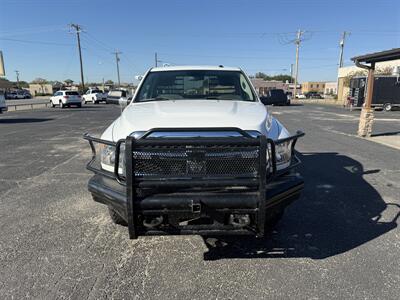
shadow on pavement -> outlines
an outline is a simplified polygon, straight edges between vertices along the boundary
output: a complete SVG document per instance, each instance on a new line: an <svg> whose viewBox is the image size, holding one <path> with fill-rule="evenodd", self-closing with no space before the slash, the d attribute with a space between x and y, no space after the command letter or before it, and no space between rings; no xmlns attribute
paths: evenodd
<svg viewBox="0 0 400 300"><path fill-rule="evenodd" d="M397 220L400 214L400 205L385 203L381 196L368 182L364 180L363 175L376 173L381 170L364 170L362 164L351 158L335 153L310 153L299 156L303 162L299 170L305 180L305 188L300 199L287 208L283 218L271 235L263 239L258 239L251 237L203 238L209 250L204 255L204 260L214 260L228 258L264 258L307 257L315 259L322 259L348 251L357 247L382 235L397 227Z"/></svg>
<svg viewBox="0 0 400 300"><path fill-rule="evenodd" d="M400 131L396 131L392 132L387 132L381 133L371 134L371 137L385 136L389 136L398 135L400 134Z"/></svg>
<svg viewBox="0 0 400 300"><path fill-rule="evenodd" d="M10 124L27 123L36 123L50 121L54 119L50 118L8 118L6 119L0 119L0 124Z"/></svg>

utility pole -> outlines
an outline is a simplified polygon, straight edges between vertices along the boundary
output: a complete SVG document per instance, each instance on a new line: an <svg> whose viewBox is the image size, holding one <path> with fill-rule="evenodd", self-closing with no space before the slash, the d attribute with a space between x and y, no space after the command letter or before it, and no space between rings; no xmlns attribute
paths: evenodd
<svg viewBox="0 0 400 300"><path fill-rule="evenodd" d="M155 51L155 67L159 66L158 65L157 51L156 53Z"/></svg>
<svg viewBox="0 0 400 300"><path fill-rule="evenodd" d="M122 54L122 52L119 52L117 49L114 53L116 58L117 73L118 79L118 87L120 87L120 79L119 64L120 59L119 58L119 54Z"/></svg>
<svg viewBox="0 0 400 300"><path fill-rule="evenodd" d="M296 55L295 68L294 85L293 94L294 100L296 97L297 84L298 76L298 70L299 52L300 44L302 40L302 36L304 33L305 32L299 29L297 32L297 36L295 40L296 48Z"/></svg>
<svg viewBox="0 0 400 300"><path fill-rule="evenodd" d="M17 79L17 88L19 89L20 88L19 81L19 71L17 70L15 70L16 75Z"/></svg>
<svg viewBox="0 0 400 300"><path fill-rule="evenodd" d="M291 64L290 67L290 83L292 83L293 79L293 64Z"/></svg>
<svg viewBox="0 0 400 300"><path fill-rule="evenodd" d="M339 64L339 68L343 67L343 57L344 47L345 43L346 35L350 35L350 33L345 31L344 31L342 35L342 37L340 41L340 53Z"/></svg>
<svg viewBox="0 0 400 300"><path fill-rule="evenodd" d="M77 35L78 51L79 51L80 65L81 78L82 92L84 92L85 88L84 82L83 67L82 57L80 41L80 33L82 30L81 26L77 24L71 24L70 26L75 29Z"/></svg>
<svg viewBox="0 0 400 300"><path fill-rule="evenodd" d="M340 48L340 52L338 68L338 74L336 90L337 97L339 100L339 69L343 67L343 59L344 47L345 43L346 35L350 35L350 32L343 31L342 37L339 44Z"/></svg>

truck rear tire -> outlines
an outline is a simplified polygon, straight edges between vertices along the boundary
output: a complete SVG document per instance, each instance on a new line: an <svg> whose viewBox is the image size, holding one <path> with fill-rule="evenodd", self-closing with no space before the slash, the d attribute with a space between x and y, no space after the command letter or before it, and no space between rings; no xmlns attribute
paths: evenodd
<svg viewBox="0 0 400 300"><path fill-rule="evenodd" d="M383 107L384 110L387 111L391 111L392 110L392 106L391 103L385 103Z"/></svg>
<svg viewBox="0 0 400 300"><path fill-rule="evenodd" d="M111 219L114 224L122 225L123 226L127 226L127 223L113 208L109 207L108 208Z"/></svg>

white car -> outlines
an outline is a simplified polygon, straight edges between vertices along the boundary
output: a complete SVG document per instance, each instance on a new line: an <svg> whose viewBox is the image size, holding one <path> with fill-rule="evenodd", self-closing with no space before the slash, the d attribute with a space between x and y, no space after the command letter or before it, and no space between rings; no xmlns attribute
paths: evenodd
<svg viewBox="0 0 400 300"><path fill-rule="evenodd" d="M77 91L61 90L54 93L54 95L50 98L50 102L53 108L57 106L61 108L68 106L68 107L72 105L79 107L81 107L82 103L82 100L80 95Z"/></svg>
<svg viewBox="0 0 400 300"><path fill-rule="evenodd" d="M298 99L306 99L306 96L303 94L297 94L296 97Z"/></svg>
<svg viewBox="0 0 400 300"><path fill-rule="evenodd" d="M96 104L103 101L105 102L107 98L107 94L106 94L102 91L99 89L89 89L83 96L82 94L82 99L86 105L87 102L91 102Z"/></svg>
<svg viewBox="0 0 400 300"><path fill-rule="evenodd" d="M6 102L4 93L0 91L0 115L3 111L7 111L8 109Z"/></svg>
<svg viewBox="0 0 400 300"><path fill-rule="evenodd" d="M100 139L85 134L84 138L89 140L94 156L86 167L96 174L90 179L88 186L94 200L107 205L113 222L127 225L130 238L151 234L225 234L241 235L246 234L262 236L282 217L285 207L298 198L303 187L303 178L290 170L300 163L293 150L297 139L305 134L301 132L291 135L285 127L269 113L266 107L261 103L251 82L241 69L224 67L183 66L154 68L149 70L141 81L130 104L122 111L120 116L103 132Z"/></svg>

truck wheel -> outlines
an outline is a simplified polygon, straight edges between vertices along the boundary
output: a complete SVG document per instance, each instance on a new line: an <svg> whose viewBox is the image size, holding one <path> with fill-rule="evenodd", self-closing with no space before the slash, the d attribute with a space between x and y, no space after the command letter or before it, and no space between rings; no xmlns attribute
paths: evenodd
<svg viewBox="0 0 400 300"><path fill-rule="evenodd" d="M383 107L384 110L387 111L391 111L392 110L392 106L391 103L385 103Z"/></svg>
<svg viewBox="0 0 400 300"><path fill-rule="evenodd" d="M62 108L64 108L65 107L62 101L59 102L59 107Z"/></svg>
<svg viewBox="0 0 400 300"><path fill-rule="evenodd" d="M109 212L111 219L112 220L114 224L122 225L123 226L127 226L127 223L114 209L110 207L108 207Z"/></svg>

